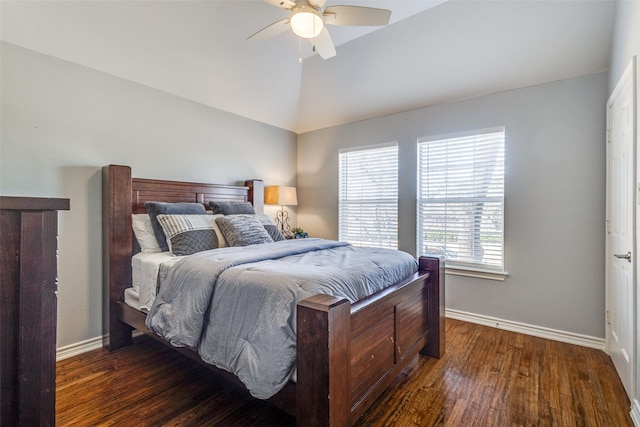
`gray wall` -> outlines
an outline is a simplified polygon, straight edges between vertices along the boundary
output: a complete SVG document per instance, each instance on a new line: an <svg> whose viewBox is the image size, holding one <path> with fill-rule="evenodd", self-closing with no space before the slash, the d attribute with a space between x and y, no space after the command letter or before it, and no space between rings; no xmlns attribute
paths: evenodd
<svg viewBox="0 0 640 427"><path fill-rule="evenodd" d="M635 55L640 56L640 2L636 0L619 0L617 4L616 15L614 30L609 81L609 93L611 93L631 59Z"/></svg>
<svg viewBox="0 0 640 427"><path fill-rule="evenodd" d="M601 338L604 337L604 307L605 117L607 74L601 73L434 106L302 134L298 139L298 183L299 195L298 224L312 235L337 239L338 229L337 199L338 179L338 149L398 140L400 152L400 186L399 231L400 249L416 254L416 165L416 138L502 125L506 127L505 249L505 264L509 275L504 282L447 275L446 308Z"/></svg>
<svg viewBox="0 0 640 427"><path fill-rule="evenodd" d="M1 90L0 195L71 198L71 211L59 213L58 347L101 336L101 167L111 163L132 165L134 176L141 177L235 184L250 178L261 178L268 184L295 184L296 134L211 108L94 70L8 44L1 43Z"/></svg>

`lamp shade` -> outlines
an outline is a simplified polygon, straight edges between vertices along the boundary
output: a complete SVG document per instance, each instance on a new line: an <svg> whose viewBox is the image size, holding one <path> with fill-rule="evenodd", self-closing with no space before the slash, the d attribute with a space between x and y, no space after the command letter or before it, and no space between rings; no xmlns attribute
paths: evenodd
<svg viewBox="0 0 640 427"><path fill-rule="evenodd" d="M296 188L287 186L267 186L265 189L265 204L270 205L293 206L297 206L297 201Z"/></svg>

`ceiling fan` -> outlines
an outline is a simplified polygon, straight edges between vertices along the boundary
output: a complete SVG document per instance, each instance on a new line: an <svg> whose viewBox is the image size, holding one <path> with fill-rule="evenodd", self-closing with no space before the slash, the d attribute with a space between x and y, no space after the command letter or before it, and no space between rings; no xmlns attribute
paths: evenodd
<svg viewBox="0 0 640 427"><path fill-rule="evenodd" d="M314 50L325 60L336 55L335 47L330 35L324 24L347 26L383 26L388 24L391 14L390 10L365 7L342 5L328 6L322 9L327 0L262 0L267 3L291 11L290 16L274 23L251 35L247 40L261 41L284 32L290 29L297 35L302 38L310 39Z"/></svg>

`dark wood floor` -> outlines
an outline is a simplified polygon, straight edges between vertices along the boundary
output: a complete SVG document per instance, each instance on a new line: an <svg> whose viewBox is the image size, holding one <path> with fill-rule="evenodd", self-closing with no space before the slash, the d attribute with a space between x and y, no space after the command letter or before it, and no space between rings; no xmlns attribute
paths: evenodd
<svg viewBox="0 0 640 427"><path fill-rule="evenodd" d="M607 355L600 351L447 319L446 356L439 360L420 357L393 385L360 420L358 426L617 426L633 426L629 415L630 403ZM142 337L131 347L112 353L99 350L57 362L57 426L92 426L97 425L140 426L293 426L296 420L265 403L248 397L239 387L220 384L219 379L204 368L148 338Z"/></svg>

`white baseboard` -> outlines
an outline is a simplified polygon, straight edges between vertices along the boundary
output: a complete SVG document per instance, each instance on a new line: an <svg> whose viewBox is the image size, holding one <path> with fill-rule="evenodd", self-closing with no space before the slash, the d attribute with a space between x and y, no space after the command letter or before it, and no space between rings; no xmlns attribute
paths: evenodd
<svg viewBox="0 0 640 427"><path fill-rule="evenodd" d="M87 340L65 346L56 349L56 361L62 360L88 352L102 348L103 342L103 336L99 336ZM143 334L143 333L135 329L132 336L135 337Z"/></svg>
<svg viewBox="0 0 640 427"><path fill-rule="evenodd" d="M102 343L103 337L99 336L87 340L65 346L61 347L56 350L56 361L62 360L101 348L102 348Z"/></svg>
<svg viewBox="0 0 640 427"><path fill-rule="evenodd" d="M640 402L637 401L639 400L634 399L632 403L631 412L631 417L635 427L640 427Z"/></svg>
<svg viewBox="0 0 640 427"><path fill-rule="evenodd" d="M510 331L577 345L606 351L605 339L538 326L521 323L478 314L470 313L446 308L445 313L446 317L497 328Z"/></svg>

